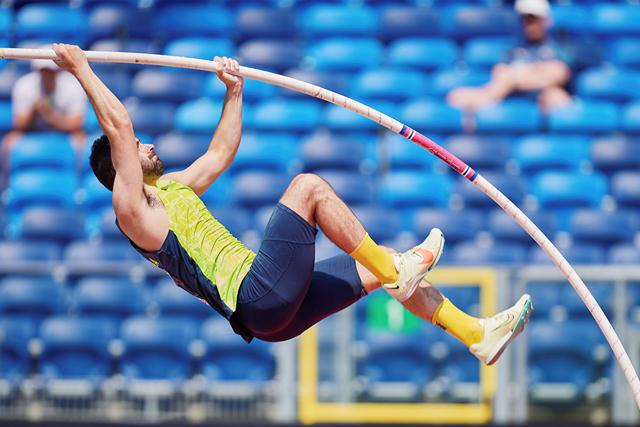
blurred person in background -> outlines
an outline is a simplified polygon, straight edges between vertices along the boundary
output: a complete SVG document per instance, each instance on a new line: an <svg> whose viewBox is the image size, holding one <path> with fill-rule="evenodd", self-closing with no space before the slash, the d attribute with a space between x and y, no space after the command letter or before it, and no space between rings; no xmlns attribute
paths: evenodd
<svg viewBox="0 0 640 427"><path fill-rule="evenodd" d="M514 93L527 93L536 95L541 109L546 112L556 107L562 106L570 102L571 98L565 87L571 76L570 62L565 52L548 37L551 20L549 3L545 0L516 0L515 9L521 18L523 38L520 44L509 52L504 63L497 64L493 67L490 81L482 87L462 87L452 90L447 97L448 104L458 108L473 111L488 105L499 102Z"/></svg>

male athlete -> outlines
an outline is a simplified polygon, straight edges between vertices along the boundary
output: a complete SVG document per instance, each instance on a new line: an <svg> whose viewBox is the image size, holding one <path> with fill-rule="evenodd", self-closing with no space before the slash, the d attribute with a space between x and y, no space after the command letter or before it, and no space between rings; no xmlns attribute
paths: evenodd
<svg viewBox="0 0 640 427"><path fill-rule="evenodd" d="M168 273L179 286L207 303L229 321L233 329L248 342L254 337L267 341L283 341L294 337L324 318L352 304L365 295L382 286L408 309L422 318L438 325L465 343L473 354L486 364L494 363L511 340L522 331L532 308L529 295L525 295L511 308L490 318L478 319L463 313L423 278L437 263L443 249L444 239L440 230L434 228L424 242L403 254L375 244L352 212L325 181L313 174L302 174L294 178L278 203L267 226L261 248L256 255L230 234L209 212L199 197L231 163L241 140L243 78L238 76L239 64L228 58L214 58L223 67L216 73L227 88L222 115L207 151L185 170L164 174L162 163L150 144L141 144L135 137L131 121L123 105L93 73L82 50L76 46L56 44L57 64L75 76L88 95L104 133L93 145L90 161L93 170L100 182L113 192L113 205L119 227L141 254ZM348 254L339 256L314 264L316 226L320 227L329 239Z"/></svg>

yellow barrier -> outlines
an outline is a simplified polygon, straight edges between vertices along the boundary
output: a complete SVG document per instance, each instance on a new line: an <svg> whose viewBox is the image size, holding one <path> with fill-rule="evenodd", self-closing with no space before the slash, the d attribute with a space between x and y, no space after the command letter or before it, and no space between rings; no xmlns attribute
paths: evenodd
<svg viewBox="0 0 640 427"><path fill-rule="evenodd" d="M480 372L481 398L478 403L329 403L319 402L317 397L318 377L318 353L317 332L315 326L303 334L299 341L299 417L301 422L306 424L319 423L399 423L478 424L490 422L492 415L492 405L496 384L496 368L481 365ZM492 315L496 309L496 282L494 270L486 268L440 268L429 275L429 280L435 284L451 286L477 284L480 289L480 303L483 316Z"/></svg>

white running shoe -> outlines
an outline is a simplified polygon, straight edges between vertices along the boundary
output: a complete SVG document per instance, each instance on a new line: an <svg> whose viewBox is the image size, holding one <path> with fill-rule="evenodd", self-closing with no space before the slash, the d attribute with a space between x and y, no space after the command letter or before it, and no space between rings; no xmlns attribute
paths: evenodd
<svg viewBox="0 0 640 427"><path fill-rule="evenodd" d="M441 256L444 245L444 237L442 231L437 228L433 228L425 240L419 245L403 253L399 253L393 254L394 262L398 275L398 280L394 283L383 284L388 293L400 302L404 302L413 294L425 275L436 266Z"/></svg>
<svg viewBox="0 0 640 427"><path fill-rule="evenodd" d="M491 317L485 318L480 320L481 324L484 328L484 338L479 342L470 346L469 349L478 359L487 365L491 365L495 363L512 340L522 332L528 320L533 307L530 295L524 294L512 307Z"/></svg>

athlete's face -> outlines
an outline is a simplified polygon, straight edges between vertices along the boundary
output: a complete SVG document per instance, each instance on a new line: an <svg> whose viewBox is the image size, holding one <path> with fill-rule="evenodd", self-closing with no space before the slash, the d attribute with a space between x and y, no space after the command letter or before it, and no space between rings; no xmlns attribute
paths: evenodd
<svg viewBox="0 0 640 427"><path fill-rule="evenodd" d="M142 144L137 138L136 141L144 179L158 179L164 172L164 165L155 151L153 144Z"/></svg>

